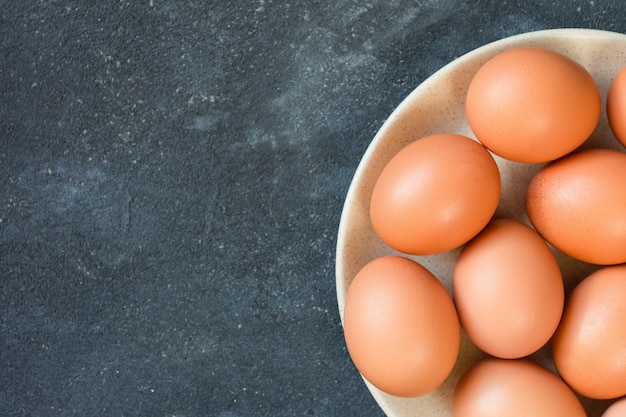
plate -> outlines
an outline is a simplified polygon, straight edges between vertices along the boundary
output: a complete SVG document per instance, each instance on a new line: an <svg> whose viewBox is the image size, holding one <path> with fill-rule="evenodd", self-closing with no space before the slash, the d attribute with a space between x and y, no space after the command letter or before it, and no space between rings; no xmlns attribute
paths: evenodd
<svg viewBox="0 0 626 417"><path fill-rule="evenodd" d="M476 49L447 64L411 92L391 114L374 137L358 165L345 200L338 231L336 254L336 287L340 318L343 323L346 292L354 276L370 260L388 254L401 255L419 262L437 276L451 294L452 273L460 248L445 253L428 256L411 256L394 251L379 240L370 224L369 213L369 202L374 183L385 165L402 147L419 138L436 133L458 133L475 139L465 117L465 94L473 75L488 59L505 50L523 46L543 47L559 52L575 60L586 68L595 79L605 104L607 90L613 78L626 64L626 35L612 32L588 29L553 29L526 33L499 40ZM450 417L453 391L459 378L469 367L485 355L462 333L461 350L455 367L445 382L435 391L418 398L398 398L382 392L364 380L365 384L386 415L390 417L417 416ZM523 164L507 161L494 155L501 173L502 191L495 218L513 218L529 224L524 207L524 197L528 182L543 164ZM573 260L554 249L562 271L567 294L582 279L598 267ZM600 147L623 150L610 130L603 105L602 115L594 133L580 148ZM608 404L579 397L590 417L599 417ZM554 371L548 348L544 347L529 358Z"/></svg>

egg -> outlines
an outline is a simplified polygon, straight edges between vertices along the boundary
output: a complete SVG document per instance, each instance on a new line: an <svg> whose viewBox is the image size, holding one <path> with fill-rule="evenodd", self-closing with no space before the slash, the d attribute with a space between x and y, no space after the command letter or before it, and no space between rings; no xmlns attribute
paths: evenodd
<svg viewBox="0 0 626 417"><path fill-rule="evenodd" d="M528 185L526 196L526 206L528 217L535 228L546 240L566 254L584 262L603 265L617 264L626 262L626 154L620 151L605 149L589 149L568 155L543 167L534 177Z"/></svg>
<svg viewBox="0 0 626 417"><path fill-rule="evenodd" d="M373 228L382 241L395 250L412 255L428 255L448 251L460 246L477 234L493 216L499 200L501 184L499 170L492 155L480 144L474 140L458 134L436 134L416 140L403 148L386 164L375 183L370 202L370 217Z"/></svg>
<svg viewBox="0 0 626 417"><path fill-rule="evenodd" d="M499 219L493 221L477 236L463 247L455 266L453 277L453 297L462 327L474 343L485 352L497 357L510 359L523 357L535 352L551 338L561 318L564 302L564 286L559 266L553 253L541 236L526 224L510 219Z"/></svg>
<svg viewBox="0 0 626 417"><path fill-rule="evenodd" d="M626 416L626 397L616 401L608 407L602 415L602 417L622 417Z"/></svg>
<svg viewBox="0 0 626 417"><path fill-rule="evenodd" d="M457 385L453 395L452 408L452 416L457 417L558 417L586 417L586 413L576 395L560 378L541 366L524 359L510 360L491 358L480 361L462 376Z"/></svg>
<svg viewBox="0 0 626 417"><path fill-rule="evenodd" d="M562 378L577 392L587 397L597 399L612 399L626 395L626 265L604 267L591 274L576 286L567 302L561 323L555 335L552 343L554 363Z"/></svg>
<svg viewBox="0 0 626 417"><path fill-rule="evenodd" d="M344 335L349 354L356 367L365 379L382 391L400 397L417 397L436 389L449 375L457 359L460 346L460 330L457 314L450 296L444 286L435 276L419 263L400 256L390 255L374 259L365 265L357 274L348 289L344 311Z"/></svg>
<svg viewBox="0 0 626 417"><path fill-rule="evenodd" d="M532 47L521 47L505 51L488 60L477 72L471 80L466 96L466 112L468 123L479 141L497 155L516 162L533 163L550 161L565 155L584 143L594 130L600 118L602 103L600 92L594 79L583 66L566 56L547 49Z"/></svg>
<svg viewBox="0 0 626 417"><path fill-rule="evenodd" d="M626 66L615 76L608 90L606 102L606 108L607 118L611 129L618 140L623 146L626 146Z"/></svg>

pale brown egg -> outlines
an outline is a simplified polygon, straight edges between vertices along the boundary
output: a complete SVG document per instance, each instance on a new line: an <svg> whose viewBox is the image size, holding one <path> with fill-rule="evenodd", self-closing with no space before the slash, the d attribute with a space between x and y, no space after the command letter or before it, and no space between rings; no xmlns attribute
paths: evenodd
<svg viewBox="0 0 626 417"><path fill-rule="evenodd" d="M480 68L471 81L466 95L466 112L470 127L480 142L497 155L516 162L534 163L554 160L574 150L590 136L599 121L602 105L600 93L594 79L587 70L578 63L566 56L550 50L539 48L525 47L508 50L493 57Z"/></svg>
<svg viewBox="0 0 626 417"><path fill-rule="evenodd" d="M498 204L500 193L500 177L498 168L492 156L481 144L467 137L454 134L438 134L419 139L403 148L387 163L376 182L371 196L370 216L373 227L377 234L388 246L401 252L417 255L427 255L448 251L460 246L477 234L490 220Z"/></svg>
<svg viewBox="0 0 626 417"><path fill-rule="evenodd" d="M606 109L608 121L611 129L619 142L624 146L626 146L626 67L616 75L611 84L607 94Z"/></svg>
<svg viewBox="0 0 626 417"><path fill-rule="evenodd" d="M453 295L462 327L474 343L485 352L497 357L510 359L524 357L538 350L551 338L559 323L564 306L564 286L559 266L553 253L541 236L526 224L510 219L501 219L493 221L477 236L464 246L455 266L453 278Z"/></svg>
<svg viewBox="0 0 626 417"><path fill-rule="evenodd" d="M617 264L626 262L626 154L620 151L605 149L590 149L571 154L548 164L537 173L528 186L526 198L526 205L528 216L536 230L550 243L568 255L585 262L604 265Z"/></svg>
<svg viewBox="0 0 626 417"><path fill-rule="evenodd" d="M561 323L555 335L552 346L554 362L562 378L577 392L587 397L597 399L612 399L626 395L626 264L601 268L587 277L576 286L567 302Z"/></svg>
<svg viewBox="0 0 626 417"><path fill-rule="evenodd" d="M418 263L400 256L385 256L371 261L360 270L349 287L344 310L344 333L347 347L353 362L364 378L381 390L389 394L402 397L416 397L434 390L447 378L456 361L460 346L460 330L457 314L450 296L440 281L430 272Z"/></svg>
<svg viewBox="0 0 626 417"><path fill-rule="evenodd" d="M546 369L525 359L508 360L491 358L480 361L462 376L454 392L452 408L453 417L587 417L583 407L573 391L558 377Z"/></svg>
<svg viewBox="0 0 626 417"><path fill-rule="evenodd" d="M602 417L626 417L626 397L620 399L616 401L612 404L607 409L602 415Z"/></svg>

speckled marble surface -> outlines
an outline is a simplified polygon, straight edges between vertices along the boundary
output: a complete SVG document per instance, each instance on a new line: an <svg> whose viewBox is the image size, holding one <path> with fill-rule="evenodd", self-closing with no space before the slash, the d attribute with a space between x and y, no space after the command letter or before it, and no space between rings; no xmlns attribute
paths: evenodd
<svg viewBox="0 0 626 417"><path fill-rule="evenodd" d="M2 1L0 15L0 405L5 416L383 416L349 359L344 343L335 296L334 262L337 229L345 194L363 152L386 117L414 87L449 61L485 43L526 31L563 27L581 27L626 32L626 8L621 1L402 1L280 2L268 0L225 2L143 0L139 1L102 1L89 5L68 0L29 1Z"/></svg>

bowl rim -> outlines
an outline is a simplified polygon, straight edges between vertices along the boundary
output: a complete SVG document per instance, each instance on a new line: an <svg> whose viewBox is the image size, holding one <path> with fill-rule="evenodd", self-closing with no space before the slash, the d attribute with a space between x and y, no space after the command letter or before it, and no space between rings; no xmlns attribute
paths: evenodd
<svg viewBox="0 0 626 417"><path fill-rule="evenodd" d="M456 70L468 61L493 55L500 51L535 41L557 39L567 39L574 38L582 40L588 38L612 40L626 42L626 34L607 30L587 28L554 28L521 33L495 40L469 51L451 61L426 78L407 95L388 116L382 124L368 145L357 166L350 183L343 205L338 226L335 253L335 278L336 294L341 324L343 329L344 321L344 308L347 291L353 277L346 277L345 270L346 257L345 249L350 238L349 229L352 215L352 208L357 199L356 195L368 168L375 156L381 142L394 122L416 98L426 93L432 85L436 84L448 74ZM387 409L381 399L381 394L365 380L366 385L381 408L387 415L393 416L391 409Z"/></svg>

